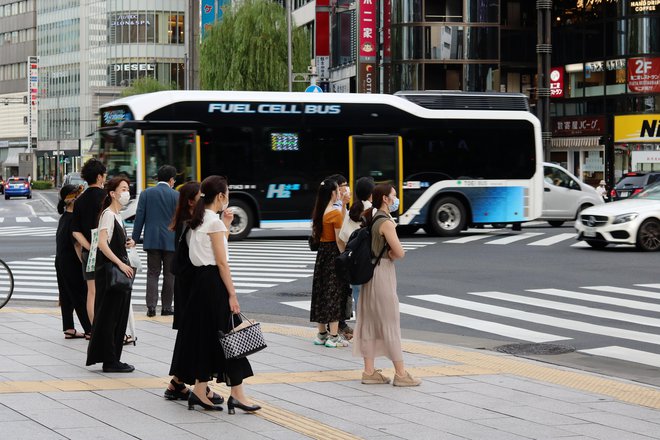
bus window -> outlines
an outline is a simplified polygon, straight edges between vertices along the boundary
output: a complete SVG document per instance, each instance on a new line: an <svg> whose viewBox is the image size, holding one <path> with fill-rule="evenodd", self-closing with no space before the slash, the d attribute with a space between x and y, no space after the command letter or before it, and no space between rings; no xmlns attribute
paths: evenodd
<svg viewBox="0 0 660 440"><path fill-rule="evenodd" d="M146 187L154 186L157 182L157 173L159 168L163 165L173 165L177 170L177 175L175 183L175 187L191 180L196 180L196 163L195 159L196 151L196 132L145 132L145 165Z"/></svg>
<svg viewBox="0 0 660 440"><path fill-rule="evenodd" d="M125 136L121 140L117 132L103 133L100 138L99 158L106 166L108 175L108 179L121 174L126 175L133 184L136 179L136 172L137 161L134 137Z"/></svg>

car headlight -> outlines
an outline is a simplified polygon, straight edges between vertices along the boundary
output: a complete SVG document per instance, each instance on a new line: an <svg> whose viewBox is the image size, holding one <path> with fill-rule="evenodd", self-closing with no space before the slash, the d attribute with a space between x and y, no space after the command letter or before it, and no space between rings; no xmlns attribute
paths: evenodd
<svg viewBox="0 0 660 440"><path fill-rule="evenodd" d="M638 213L626 213L628 214L624 214L616 216L613 221L613 224L620 224L632 221L633 220L638 217Z"/></svg>

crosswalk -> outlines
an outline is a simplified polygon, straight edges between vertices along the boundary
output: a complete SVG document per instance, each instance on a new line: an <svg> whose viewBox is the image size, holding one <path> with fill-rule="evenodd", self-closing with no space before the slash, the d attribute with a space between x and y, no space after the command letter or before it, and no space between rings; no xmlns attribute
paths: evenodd
<svg viewBox="0 0 660 440"><path fill-rule="evenodd" d="M450 332L462 333L464 329L498 338L537 343L559 342L577 346L578 352L632 362L660 368L660 311L660 284L637 284L631 287L611 286L583 286L573 290L550 288L525 290L521 292L482 291L453 296L440 294L406 295L401 298L400 311L402 315L435 322L443 326L451 326ZM288 301L281 304L308 311L310 301ZM599 341L594 344L605 343L601 346L590 346L587 341Z"/></svg>
<svg viewBox="0 0 660 440"><path fill-rule="evenodd" d="M229 246L232 277L237 293L251 293L301 279L312 277L315 263L316 253L310 251L306 240L248 240L239 242L230 242ZM14 299L33 300L55 300L59 295L54 264L55 256L51 255L22 261L7 261L15 277ZM147 256L139 244L137 248L141 259L143 270L136 275L131 300L136 304L144 304L146 293L146 276ZM403 241L403 247L407 250L412 250L435 244L435 242Z"/></svg>

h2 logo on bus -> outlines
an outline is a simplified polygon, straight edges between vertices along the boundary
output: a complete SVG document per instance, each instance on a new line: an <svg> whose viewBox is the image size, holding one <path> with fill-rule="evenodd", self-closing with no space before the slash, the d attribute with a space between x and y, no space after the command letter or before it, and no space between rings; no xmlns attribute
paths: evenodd
<svg viewBox="0 0 660 440"><path fill-rule="evenodd" d="M291 198L291 191L300 190L300 184L270 184L268 187L268 191L266 197L267 199L276 198L282 199L283 198Z"/></svg>

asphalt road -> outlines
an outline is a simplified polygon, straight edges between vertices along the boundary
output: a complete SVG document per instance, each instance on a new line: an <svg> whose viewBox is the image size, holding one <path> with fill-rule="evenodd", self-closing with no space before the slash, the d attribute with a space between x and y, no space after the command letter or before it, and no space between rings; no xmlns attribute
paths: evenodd
<svg viewBox="0 0 660 440"><path fill-rule="evenodd" d="M397 263L398 289L401 305L401 321L404 337L492 350L501 345L517 342L551 343L574 348L575 352L559 355L523 355L547 361L660 385L660 282L657 254L640 253L632 247L615 247L598 250L574 245L572 225L553 229L542 222L524 226L521 232L506 230L472 230L463 233L459 240L426 236L420 233L404 239L408 250L405 259ZM250 267L251 256L260 249L272 249L272 253L253 264L266 266L272 277L295 269L275 268L283 259L305 268L297 275L292 273L289 281L272 284L258 284L239 294L242 310L264 321L310 325L305 305L310 300L313 257L304 248L305 233L300 231L255 231L247 240L230 245L235 271L242 265ZM2 235L2 229L14 226L9 217L23 215L58 217L53 210L57 196L55 192L36 192L33 200L0 200L0 217L6 217L0 225L0 253L5 260L27 260L54 254L54 236Z"/></svg>

